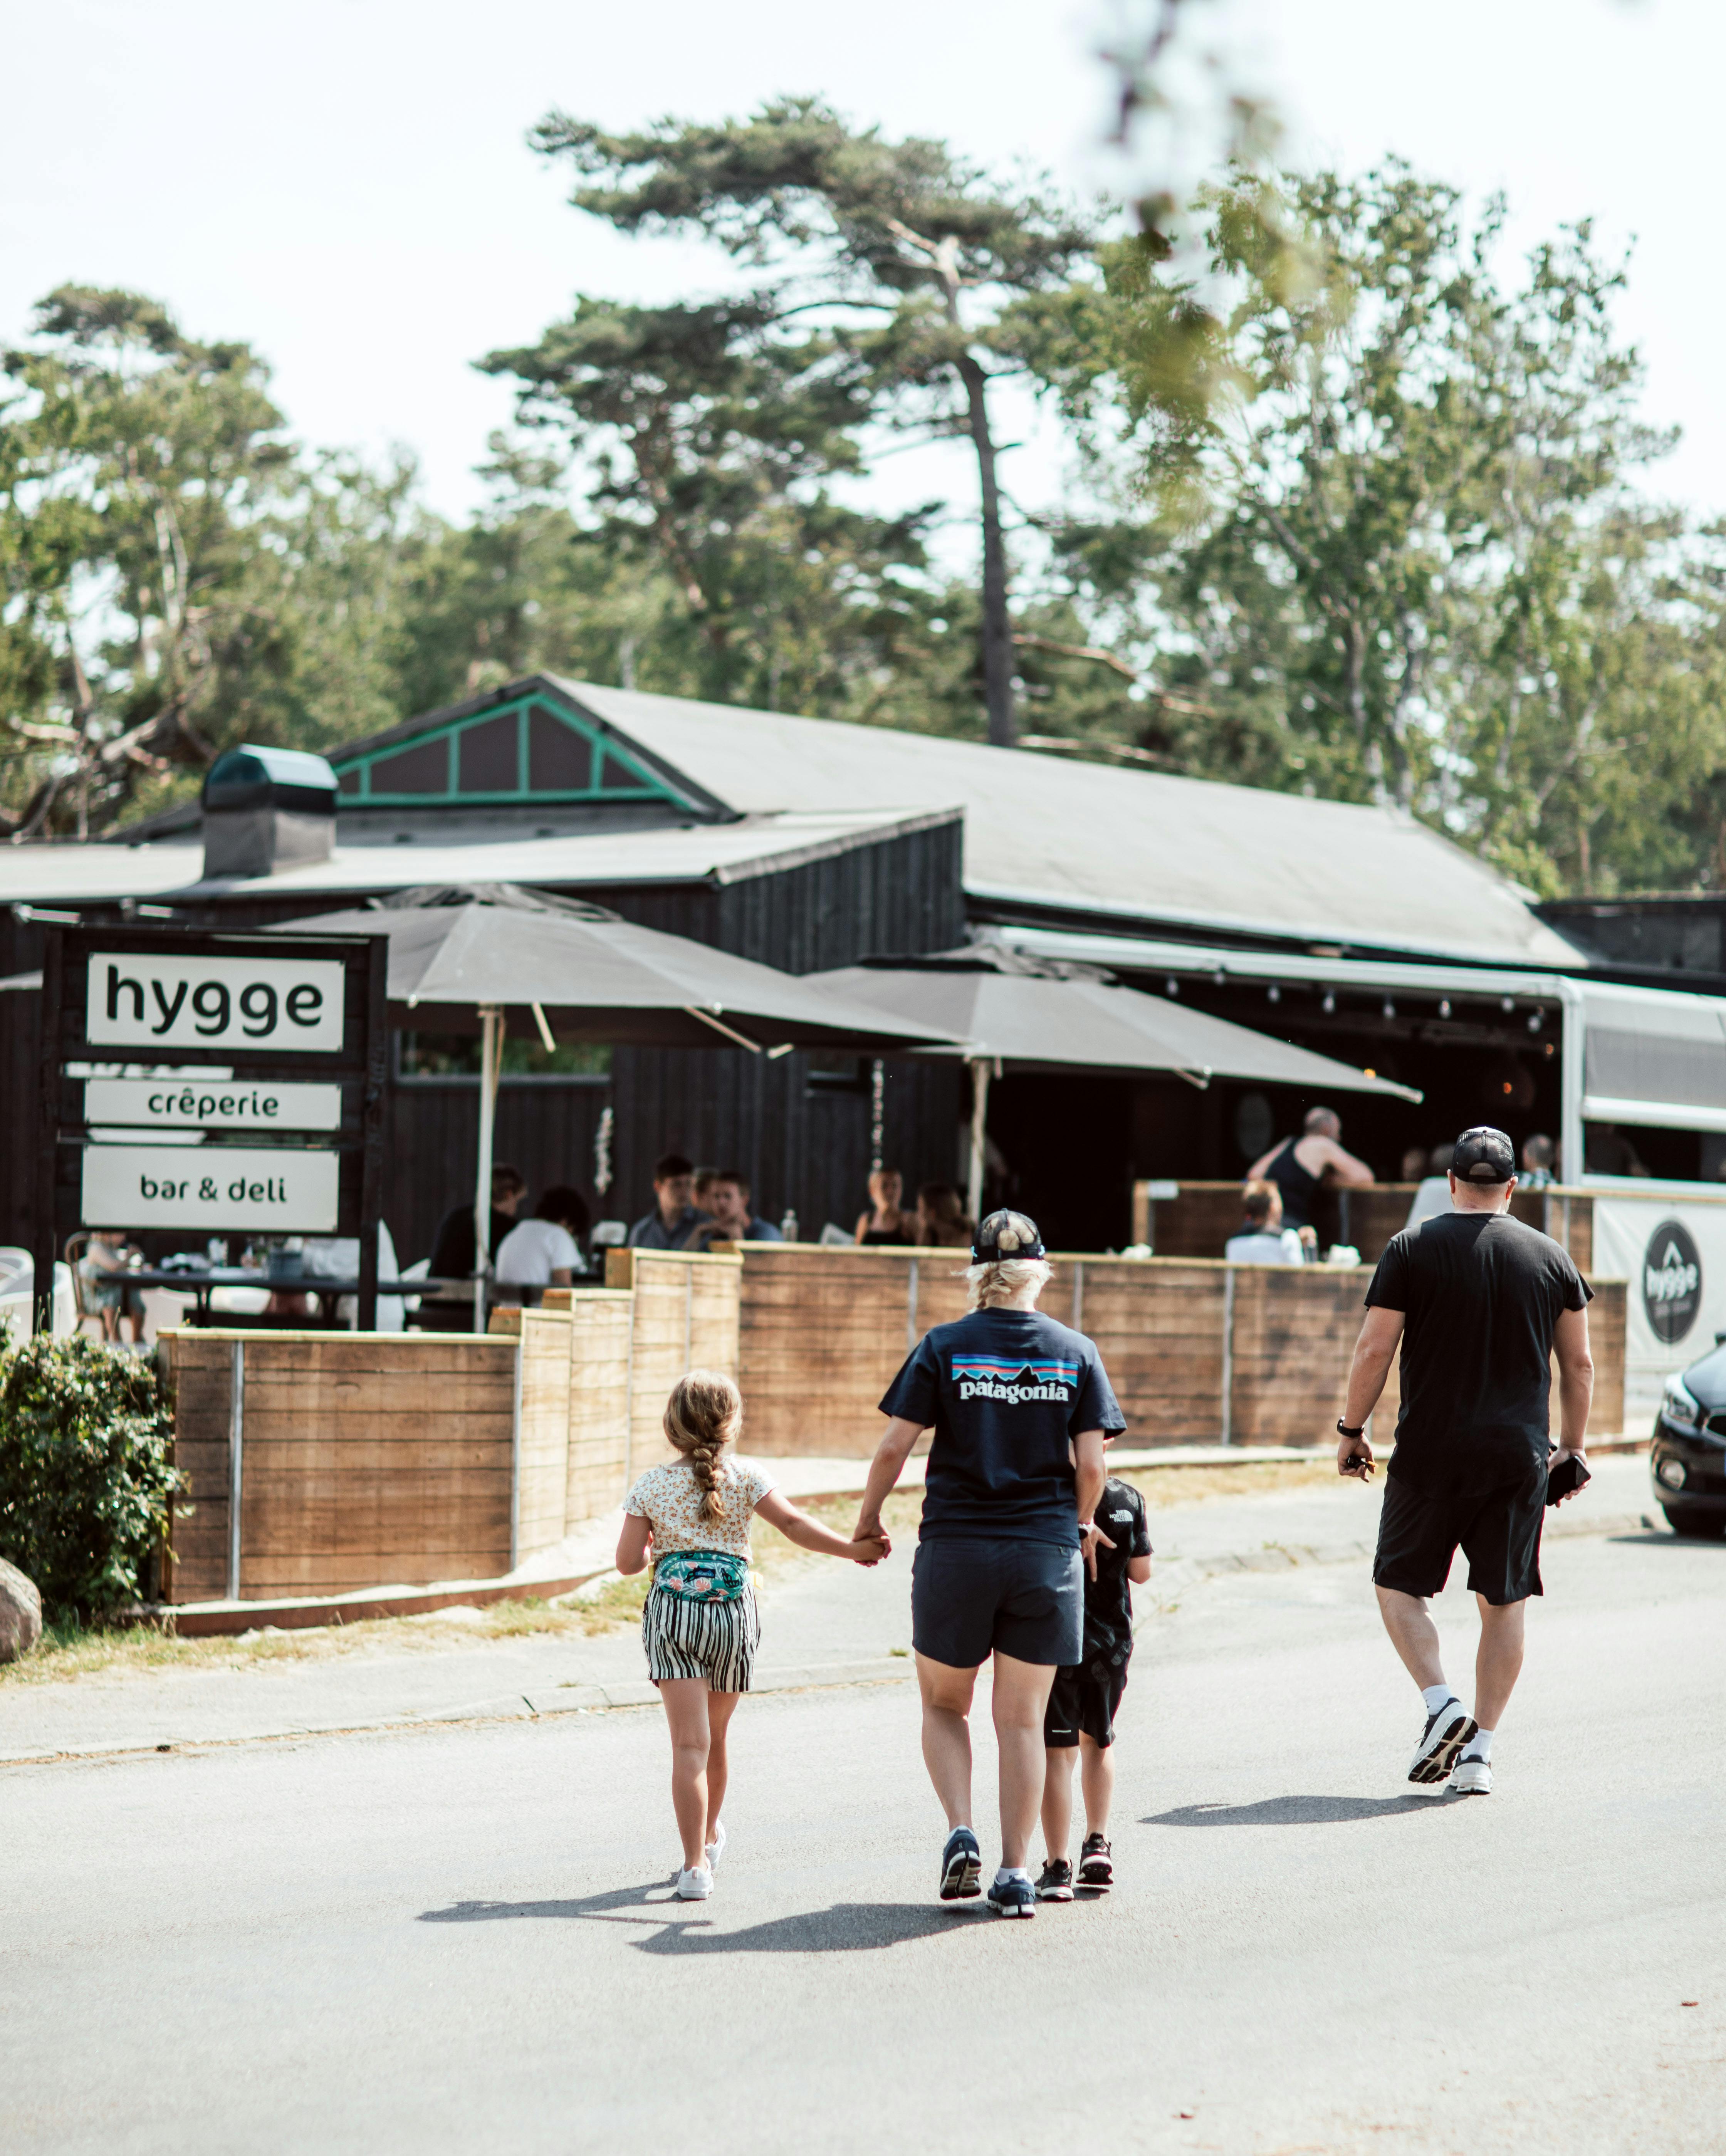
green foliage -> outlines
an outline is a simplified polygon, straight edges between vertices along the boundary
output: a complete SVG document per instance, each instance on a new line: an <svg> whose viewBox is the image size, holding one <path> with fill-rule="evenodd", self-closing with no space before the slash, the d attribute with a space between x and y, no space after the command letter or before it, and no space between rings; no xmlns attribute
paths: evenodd
<svg viewBox="0 0 1726 2156"><path fill-rule="evenodd" d="M862 636L839 670L853 677L914 628L916 613L892 590L921 567L922 516L892 524L836 510L824 491L833 477L860 469L860 431L871 426L971 442L979 480L979 679L991 740L1011 742L1015 721L1007 550L989 390L995 377L1025 367L1017 333L1003 326L1013 299L1062 287L1094 243L1090 223L1045 190L1000 184L938 141L853 128L819 99L773 100L745 121L670 121L623 136L555 112L535 131L537 147L574 167L573 205L630 234L696 233L769 277L745 296L673 309L627 308L587 298L532 352L495 354L485 364L523 380L523 417L543 422L562 415L582 448L621 442L628 464L604 463L598 495L650 542L681 602L717 649L749 602L792 621L791 649L861 627ZM806 589L759 572L777 559L816 572ZM811 689L833 690L804 657L793 670ZM817 602L823 588L855 608L835 617ZM825 532L813 542L798 527L818 511Z"/></svg>
<svg viewBox="0 0 1726 2156"><path fill-rule="evenodd" d="M99 1615L138 1599L145 1568L167 1532L170 1502L182 1480L167 1459L172 1425L152 1364L78 1335L60 1341L38 1335L0 1353L0 1553L35 1581L51 1617Z"/></svg>
<svg viewBox="0 0 1726 2156"><path fill-rule="evenodd" d="M1129 244L1104 256L1105 283L1039 311L1030 330L1040 370L1081 433L1117 512L1056 535L1076 587L1155 617L1139 652L1147 688L1137 745L1177 767L1213 777L1391 803L1432 820L1539 889L1608 890L1697 875L1696 803L1726 759L1720 697L1719 543L1636 491L1636 473L1669 444L1637 418L1640 364L1614 337L1610 313L1624 272L1600 259L1585 223L1535 250L1517 288L1503 290L1493 271L1503 208L1465 226L1456 193L1393 162L1361 179L1240 180L1210 193L1205 286L1169 276L1154 249Z"/></svg>

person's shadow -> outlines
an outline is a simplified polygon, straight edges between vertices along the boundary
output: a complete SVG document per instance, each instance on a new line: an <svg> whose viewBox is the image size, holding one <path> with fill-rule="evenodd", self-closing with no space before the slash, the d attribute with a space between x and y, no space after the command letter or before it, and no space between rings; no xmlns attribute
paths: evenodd
<svg viewBox="0 0 1726 2156"><path fill-rule="evenodd" d="M1141 1820L1142 1824L1186 1827L1232 1825L1293 1825L1343 1823L1430 1810L1444 1798L1410 1794L1384 1798L1291 1794L1242 1804L1205 1804L1185 1805Z"/></svg>
<svg viewBox="0 0 1726 2156"><path fill-rule="evenodd" d="M658 1881L570 1899L519 1902L466 1901L423 1912L417 1921L433 1923L460 1923L519 1919L580 1920L658 1927L650 1936L629 1942L639 1951L655 1955L873 1951L963 1928L965 1912L958 1907L922 1905L838 1903L824 1910L795 1913L728 1933L714 1930L711 1917L695 1913L701 1905L676 1902L665 1882ZM985 1906L980 1900L968 1906L972 1913Z"/></svg>

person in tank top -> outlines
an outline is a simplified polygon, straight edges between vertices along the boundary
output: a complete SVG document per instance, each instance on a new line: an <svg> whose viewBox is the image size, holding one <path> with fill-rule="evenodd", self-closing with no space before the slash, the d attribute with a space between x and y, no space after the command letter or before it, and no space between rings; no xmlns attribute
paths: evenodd
<svg viewBox="0 0 1726 2156"><path fill-rule="evenodd" d="M1338 1185L1357 1186L1370 1184L1374 1178L1370 1166L1346 1152L1338 1142L1342 1122L1333 1110L1317 1106L1306 1112L1301 1137L1284 1140L1256 1162L1248 1172L1247 1182L1266 1178L1277 1185L1282 1195L1284 1226L1297 1230L1312 1224L1312 1208L1320 1189Z"/></svg>

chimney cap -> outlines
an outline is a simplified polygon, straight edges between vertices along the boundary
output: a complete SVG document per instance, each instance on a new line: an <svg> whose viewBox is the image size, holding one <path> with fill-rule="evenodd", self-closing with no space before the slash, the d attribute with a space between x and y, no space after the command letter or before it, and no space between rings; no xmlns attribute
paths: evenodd
<svg viewBox="0 0 1726 2156"><path fill-rule="evenodd" d="M268 807L334 814L338 788L336 776L326 758L310 752L276 747L245 745L225 751L213 762L203 780L200 799L206 813L254 809Z"/></svg>

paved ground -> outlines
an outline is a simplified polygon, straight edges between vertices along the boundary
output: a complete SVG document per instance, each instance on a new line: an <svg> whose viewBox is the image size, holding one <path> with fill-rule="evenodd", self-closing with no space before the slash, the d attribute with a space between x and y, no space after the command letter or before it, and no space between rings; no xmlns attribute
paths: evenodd
<svg viewBox="0 0 1726 2156"><path fill-rule="evenodd" d="M729 1856L714 1901L692 1909L665 1900L670 1845L661 1722L646 1709L6 1769L0 2061L7 2148L23 2152L548 2151L694 2139L717 2151L1028 2150L1104 2143L1142 2150L1689 2152L1717 2149L1726 2025L1726 1922L1718 1853L1726 1829L1726 1549L1661 1535L1565 1537L1550 1546L1528 1676L1499 1748L1500 1790L1484 1802L1410 1797L1401 1778L1419 1706L1378 1633L1363 1566L1319 1565L1198 1580L1146 1625L1122 1721L1116 1894L1017 1925L935 1906L929 1892L941 1825L922 1777L909 1684L776 1695L743 1708ZM1463 1683L1472 1627L1466 1595L1443 1607Z"/></svg>

